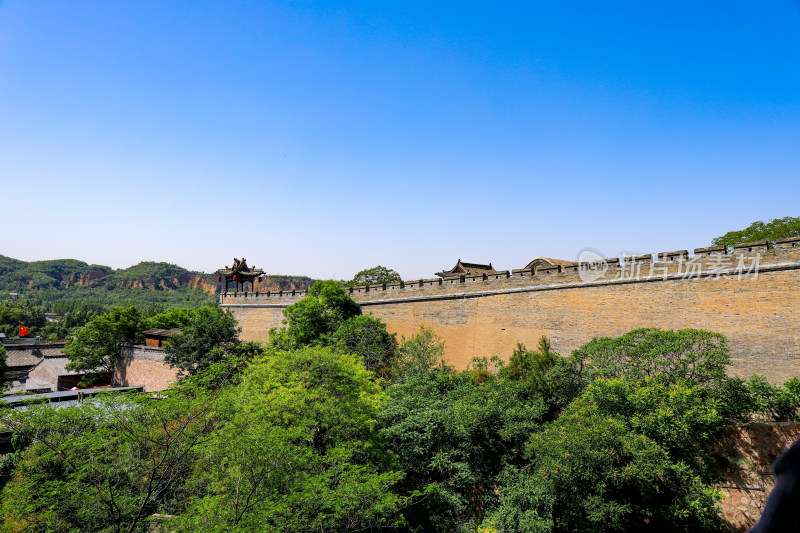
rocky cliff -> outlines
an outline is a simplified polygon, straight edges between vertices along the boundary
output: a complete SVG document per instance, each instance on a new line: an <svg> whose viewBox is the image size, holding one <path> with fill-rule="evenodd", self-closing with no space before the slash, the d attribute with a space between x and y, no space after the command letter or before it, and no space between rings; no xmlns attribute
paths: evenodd
<svg viewBox="0 0 800 533"><path fill-rule="evenodd" d="M0 292L33 292L45 290L62 290L79 291L82 286L88 289L142 289L152 291L171 291L182 290L199 291L208 295L212 295L222 291L222 284L217 282L216 275L190 271L177 265L164 262L143 262L125 269L115 270L106 266L89 264L78 260L68 259L26 262L0 255ZM305 289L313 283L312 279L302 276L267 276L257 286L258 291Z"/></svg>

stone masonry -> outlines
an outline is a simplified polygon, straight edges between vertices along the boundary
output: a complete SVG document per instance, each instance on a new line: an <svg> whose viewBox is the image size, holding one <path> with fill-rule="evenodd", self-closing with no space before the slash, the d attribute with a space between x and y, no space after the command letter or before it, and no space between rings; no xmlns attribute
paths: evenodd
<svg viewBox="0 0 800 533"><path fill-rule="evenodd" d="M122 348L120 355L115 364L112 383L116 386L142 386L144 392L150 392L164 390L178 379L178 369L171 367L164 362L164 353L163 348L140 345L129 345Z"/></svg>
<svg viewBox="0 0 800 533"><path fill-rule="evenodd" d="M692 256L685 250L640 256L608 259L601 267L606 269L597 279L587 280L586 272L579 272L579 265L424 280L351 288L351 296L362 306L362 310L382 319L398 337L414 335L422 324L433 329L446 341L446 359L457 368L464 368L473 357L498 355L507 359L519 341L533 348L542 334L549 337L555 350L565 355L597 336L618 336L640 326L667 329L700 328L725 334L733 357L733 373L739 375L761 374L777 384L800 374L800 237L781 241L769 251L765 242L737 245L730 254L723 247L697 248ZM282 310L306 296L304 291L256 293L230 293L221 296L221 306L232 310L241 325L243 340L267 340L269 328L281 326Z"/></svg>
<svg viewBox="0 0 800 533"><path fill-rule="evenodd" d="M758 423L728 428L720 435L716 443L717 448L731 459L731 466L723 475L725 481L717 487L724 497L720 503L722 515L733 531L742 532L754 525L760 516L770 492L776 483L772 471L772 463L800 437L800 424L794 423Z"/></svg>

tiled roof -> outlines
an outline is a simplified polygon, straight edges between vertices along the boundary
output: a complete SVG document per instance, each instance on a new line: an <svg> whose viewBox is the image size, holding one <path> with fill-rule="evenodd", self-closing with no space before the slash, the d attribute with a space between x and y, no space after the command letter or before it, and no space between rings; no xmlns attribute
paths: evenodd
<svg viewBox="0 0 800 533"><path fill-rule="evenodd" d="M461 262L461 265L469 269L493 270L493 267L489 264L483 264L473 263Z"/></svg>
<svg viewBox="0 0 800 533"><path fill-rule="evenodd" d="M59 357L63 357L63 345L55 345L51 346L45 345L40 345L36 346L18 346L6 347L6 359L8 367L32 367L38 364L44 358Z"/></svg>
<svg viewBox="0 0 800 533"><path fill-rule="evenodd" d="M497 272L491 264L483 264L463 262L459 259L454 267L449 270L444 270L435 274L441 277L447 277L455 275L472 274L485 273L483 272L492 273Z"/></svg>
<svg viewBox="0 0 800 533"><path fill-rule="evenodd" d="M44 359L38 364L46 364L53 372L56 376L73 375L82 375L90 372L87 371L72 371L65 368L70 361L67 357L49 357Z"/></svg>

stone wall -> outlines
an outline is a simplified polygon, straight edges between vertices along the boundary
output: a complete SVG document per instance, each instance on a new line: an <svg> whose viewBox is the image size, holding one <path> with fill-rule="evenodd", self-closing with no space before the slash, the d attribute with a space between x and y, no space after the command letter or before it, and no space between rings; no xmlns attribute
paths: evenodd
<svg viewBox="0 0 800 533"><path fill-rule="evenodd" d="M725 520L731 525L733 531L743 531L755 524L760 516L769 493L774 486L774 480L771 467L776 458L789 448L794 441L800 438L800 423L795 423L772 424L754 424L728 429L716 444L724 453L732 458L733 463L731 469L725 473L726 481L718 488L723 495L723 499L720 503Z"/></svg>
<svg viewBox="0 0 800 533"><path fill-rule="evenodd" d="M114 386L142 386L144 392L149 392L167 389L178 378L178 370L169 366L164 361L164 352L162 348L152 347L141 345L125 346L121 349L121 355L116 361L112 382Z"/></svg>
<svg viewBox="0 0 800 533"><path fill-rule="evenodd" d="M435 330L446 341L446 358L458 368L464 368L473 357L498 355L506 359L519 341L533 348L542 334L549 337L555 350L565 355L596 336L617 336L638 327L656 327L664 329L700 328L723 333L728 339L734 363L732 372L739 375L763 374L772 382L782 382L800 372L800 306L797 297L800 290L800 238L779 242L775 249L767 250L765 242L737 246L730 255L722 247L698 248L692 257L685 251L606 260L602 274L593 280L575 267L515 271L447 279L441 278L351 289L351 294L364 311L383 319L389 330L401 336L412 336L422 324ZM304 291L222 294L221 305L232 310L240 323L244 340L267 340L269 328L281 326L282 309L306 296Z"/></svg>

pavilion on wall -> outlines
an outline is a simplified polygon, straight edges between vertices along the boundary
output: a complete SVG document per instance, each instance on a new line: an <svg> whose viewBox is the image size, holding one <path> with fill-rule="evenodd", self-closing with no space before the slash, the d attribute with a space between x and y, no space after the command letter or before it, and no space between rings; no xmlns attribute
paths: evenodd
<svg viewBox="0 0 800 533"><path fill-rule="evenodd" d="M438 276L444 278L473 275L487 273L496 273L496 271L491 264L483 264L463 262L460 258L454 267L448 270L444 270L435 274Z"/></svg>
<svg viewBox="0 0 800 533"><path fill-rule="evenodd" d="M236 286L235 292L238 292L240 285L243 292L246 288L246 283L250 282L250 290L253 291L256 278L261 282L264 270L254 267L248 267L244 258L241 260L234 258L233 265L230 267L227 266L215 272L218 274L217 281L224 281L224 293L228 293L228 286L230 281L235 282Z"/></svg>

